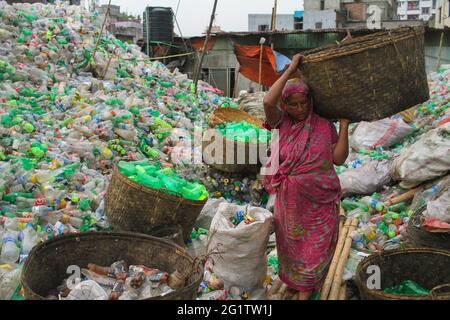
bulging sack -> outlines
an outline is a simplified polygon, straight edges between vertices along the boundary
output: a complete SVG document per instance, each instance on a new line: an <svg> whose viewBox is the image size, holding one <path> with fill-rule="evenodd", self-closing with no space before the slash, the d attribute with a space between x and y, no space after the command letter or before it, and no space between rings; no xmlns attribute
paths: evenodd
<svg viewBox="0 0 450 320"><path fill-rule="evenodd" d="M343 197L345 197L356 194L369 195L381 189L385 185L389 184L392 180L389 173L392 162L391 160L373 160L356 169L350 169L340 174L339 176Z"/></svg>
<svg viewBox="0 0 450 320"><path fill-rule="evenodd" d="M411 126L406 123L401 119L390 118L386 118L381 120L372 122L364 122L359 123L353 134L350 138L350 144L352 148L358 151L365 149L373 149L377 147L381 147L385 148L396 144L404 140L404 138L414 130Z"/></svg>
<svg viewBox="0 0 450 320"><path fill-rule="evenodd" d="M407 188L412 188L426 181L445 175L450 169L450 123L446 123L441 126L430 131L425 134L416 142L403 151L398 158L395 159L391 170L391 176L396 180L401 182L401 186Z"/></svg>
<svg viewBox="0 0 450 320"><path fill-rule="evenodd" d="M250 293L262 289L267 273L267 261L266 250L273 219L271 212L262 208L250 206L240 206L228 203L222 203L212 221L208 242L208 253L215 248L218 248L220 255L213 256L214 264L213 270L220 279L224 279L225 289L236 286ZM231 222L231 220L237 211L247 211L255 220L249 224L242 222L235 227Z"/></svg>

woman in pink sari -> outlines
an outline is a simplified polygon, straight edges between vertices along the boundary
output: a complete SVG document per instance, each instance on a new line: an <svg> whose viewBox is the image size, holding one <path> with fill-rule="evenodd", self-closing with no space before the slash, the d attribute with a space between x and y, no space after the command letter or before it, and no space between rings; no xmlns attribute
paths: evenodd
<svg viewBox="0 0 450 320"><path fill-rule="evenodd" d="M275 212L275 227L280 279L289 287L299 291L299 300L308 300L314 291L319 291L325 276L336 245L338 233L338 207L340 199L340 184L333 165L342 165L348 156L348 120L341 119L339 136L331 122L315 114L312 107L312 101L307 84L299 79L291 79L296 72L302 56L297 54L289 67L272 87L264 99L264 105L266 117L266 129L279 129L279 148L274 148L266 166L271 167L279 158L279 165L273 174L264 176L264 186L269 193L276 193Z"/></svg>

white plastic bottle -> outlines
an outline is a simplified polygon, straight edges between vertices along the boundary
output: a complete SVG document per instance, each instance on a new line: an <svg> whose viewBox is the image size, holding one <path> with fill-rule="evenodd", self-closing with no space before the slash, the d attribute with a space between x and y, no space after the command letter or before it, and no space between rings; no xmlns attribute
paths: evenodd
<svg viewBox="0 0 450 320"><path fill-rule="evenodd" d="M15 263L19 259L20 251L20 250L17 245L18 241L18 231L8 230L4 233L2 244L3 243L1 252L0 259L3 263Z"/></svg>
<svg viewBox="0 0 450 320"><path fill-rule="evenodd" d="M23 231L24 236L22 244L22 254L27 255L28 255L31 250L38 242L39 241L37 233L34 229L32 225L33 224L28 223Z"/></svg>

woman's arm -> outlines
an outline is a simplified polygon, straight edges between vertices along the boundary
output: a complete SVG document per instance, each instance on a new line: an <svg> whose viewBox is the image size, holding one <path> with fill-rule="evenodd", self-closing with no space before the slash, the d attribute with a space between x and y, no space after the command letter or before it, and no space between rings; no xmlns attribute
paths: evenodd
<svg viewBox="0 0 450 320"><path fill-rule="evenodd" d="M333 161L335 165L343 165L345 162L347 158L349 153L348 136L348 132L349 120L344 119L340 119L340 126L338 140L334 147L333 152Z"/></svg>
<svg viewBox="0 0 450 320"><path fill-rule="evenodd" d="M264 98L263 102L266 119L267 123L272 127L279 123L282 116L282 113L277 107L279 100L282 94L283 89L287 82L290 78L297 70L302 58L302 54L298 54L293 57L291 64L282 75L273 85L268 92Z"/></svg>

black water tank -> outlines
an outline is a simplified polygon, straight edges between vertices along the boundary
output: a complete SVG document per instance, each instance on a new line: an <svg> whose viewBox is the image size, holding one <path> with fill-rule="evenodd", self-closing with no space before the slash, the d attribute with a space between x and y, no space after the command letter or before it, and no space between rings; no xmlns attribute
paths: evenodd
<svg viewBox="0 0 450 320"><path fill-rule="evenodd" d="M171 8L163 7L147 7L144 16L144 40L166 42L171 43L173 40L173 31L174 27L173 20L173 12Z"/></svg>

